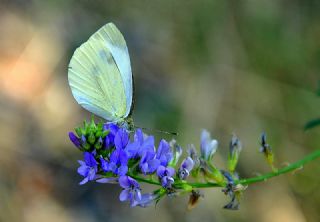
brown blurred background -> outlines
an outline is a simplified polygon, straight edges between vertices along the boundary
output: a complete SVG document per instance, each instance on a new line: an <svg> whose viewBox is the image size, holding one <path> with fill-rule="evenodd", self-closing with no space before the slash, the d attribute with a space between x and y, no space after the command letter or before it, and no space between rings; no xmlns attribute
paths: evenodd
<svg viewBox="0 0 320 222"><path fill-rule="evenodd" d="M184 148L189 143L199 144L199 136L202 128L209 129L220 144L218 153L215 157L216 164L223 168L228 149L228 142L232 133L237 133L244 145L238 169L242 177L251 177L269 170L258 150L260 133L265 130L276 155L276 163L281 166L294 161L320 147L320 127L306 132L302 129L306 122L320 115L320 97L315 96L320 70L320 1L287 0L279 1L272 0L182 1L154 1L140 0L136 1L34 0L0 0L0 215L0 221L67 221L140 221L144 220L161 221L236 221L289 222L320 221L319 159L306 166L303 170L250 186L243 197L240 211L226 211L221 208L228 200L219 189L204 189L205 197L191 213L186 211L187 197L172 199L167 198L155 207L144 209L132 208L118 201L119 186L90 183L79 187L80 176L76 172L81 155L68 140L67 133L90 116L73 99L67 81L67 66L73 51L94 32L107 22L114 22L125 36L129 49L136 86L136 100L134 118L136 124L144 127L179 132L177 139ZM157 134L157 140L165 135Z"/></svg>

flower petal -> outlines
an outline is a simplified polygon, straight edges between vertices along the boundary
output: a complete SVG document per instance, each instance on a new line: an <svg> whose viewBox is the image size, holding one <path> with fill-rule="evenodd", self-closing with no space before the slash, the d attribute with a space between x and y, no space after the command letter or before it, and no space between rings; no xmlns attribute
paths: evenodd
<svg viewBox="0 0 320 222"><path fill-rule="evenodd" d="M157 168L157 175L161 178L165 176L166 172L166 167L165 167L161 165Z"/></svg>
<svg viewBox="0 0 320 222"><path fill-rule="evenodd" d="M139 146L139 142L136 141L132 143L130 143L128 144L125 149L128 153L128 157L131 158L137 157L135 156L137 155L140 145Z"/></svg>
<svg viewBox="0 0 320 222"><path fill-rule="evenodd" d="M190 158L192 157L188 157L185 159L184 160L181 165L181 168L186 169L190 172L192 169L194 165L194 161Z"/></svg>
<svg viewBox="0 0 320 222"><path fill-rule="evenodd" d="M119 179L119 183L122 188L130 188L130 182L128 176L120 176Z"/></svg>
<svg viewBox="0 0 320 222"><path fill-rule="evenodd" d="M84 160L87 166L91 166L92 167L97 165L97 163L93 155L89 152L84 152Z"/></svg>
<svg viewBox="0 0 320 222"><path fill-rule="evenodd" d="M126 175L126 174L128 171L128 166L127 165L123 165L119 167L118 170L117 174L120 176L122 176Z"/></svg>
<svg viewBox="0 0 320 222"><path fill-rule="evenodd" d="M215 152L216 152L218 144L217 140L211 140L211 138L210 134L207 130L203 130L201 134L201 143L200 147L201 153L201 157L206 160L210 160Z"/></svg>
<svg viewBox="0 0 320 222"><path fill-rule="evenodd" d="M152 150L153 152L154 148L154 137L152 136L148 136L144 141L142 145L141 144L140 153L144 150Z"/></svg>
<svg viewBox="0 0 320 222"><path fill-rule="evenodd" d="M120 128L116 134L115 137L114 142L117 149L124 149L128 143L129 142L129 138L128 134L126 130L122 128Z"/></svg>
<svg viewBox="0 0 320 222"><path fill-rule="evenodd" d="M151 173L155 172L160 164L160 161L156 159L155 159L148 161L149 174L150 173Z"/></svg>
<svg viewBox="0 0 320 222"><path fill-rule="evenodd" d="M101 169L102 167L103 171L106 171L104 172L108 171L108 163L104 158L100 157Z"/></svg>
<svg viewBox="0 0 320 222"><path fill-rule="evenodd" d="M126 150L120 150L119 155L119 161L121 165L126 165L128 162L128 154L124 151Z"/></svg>
<svg viewBox="0 0 320 222"><path fill-rule="evenodd" d="M101 183L116 183L117 182L117 178L111 177L109 178L105 178L97 179L96 182Z"/></svg>
<svg viewBox="0 0 320 222"><path fill-rule="evenodd" d="M81 144L80 141L80 140L73 132L69 132L69 138L75 146L79 148Z"/></svg>
<svg viewBox="0 0 320 222"><path fill-rule="evenodd" d="M146 163L144 163L140 165L140 169L143 174L147 174L149 170L148 164Z"/></svg>
<svg viewBox="0 0 320 222"><path fill-rule="evenodd" d="M78 184L81 185L82 185L88 182L88 178L86 177Z"/></svg>
<svg viewBox="0 0 320 222"><path fill-rule="evenodd" d="M135 133L134 137L134 141L139 143L139 145L142 145L144 141L143 134L142 130L139 128L138 128Z"/></svg>
<svg viewBox="0 0 320 222"><path fill-rule="evenodd" d="M88 176L87 176L89 180L94 180L96 172L94 168L90 168L89 173L88 171Z"/></svg>
<svg viewBox="0 0 320 222"><path fill-rule="evenodd" d="M138 201L138 205L141 207L145 207L143 208L150 206L153 202L157 196L152 193L145 193L147 194L142 194L141 197L140 201Z"/></svg>
<svg viewBox="0 0 320 222"><path fill-rule="evenodd" d="M129 200L130 194L129 189L126 189L122 190L122 191L119 196L120 201L123 201L121 202Z"/></svg>
<svg viewBox="0 0 320 222"><path fill-rule="evenodd" d="M78 173L82 176L86 177L88 175L90 168L85 165L81 165L83 166L80 166L77 170Z"/></svg>
<svg viewBox="0 0 320 222"><path fill-rule="evenodd" d="M175 173L175 169L171 167L167 167L166 169L167 173L166 172L167 176L172 177L173 177Z"/></svg>

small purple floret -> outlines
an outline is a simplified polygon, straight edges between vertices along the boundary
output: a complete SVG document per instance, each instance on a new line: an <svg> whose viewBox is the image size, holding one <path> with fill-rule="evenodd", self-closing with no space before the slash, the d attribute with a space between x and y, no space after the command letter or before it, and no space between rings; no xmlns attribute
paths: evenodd
<svg viewBox="0 0 320 222"><path fill-rule="evenodd" d="M129 137L128 133L125 129L121 128L117 131L117 132L114 138L114 142L116 149L124 149L127 145L129 141Z"/></svg>
<svg viewBox="0 0 320 222"><path fill-rule="evenodd" d="M97 162L95 159L93 154L88 152L84 152L84 161L79 160L80 167L78 169L78 173L84 177L84 179L78 184L82 185L90 181L95 179L97 171L98 171Z"/></svg>
<svg viewBox="0 0 320 222"><path fill-rule="evenodd" d="M157 159L159 160L161 165L166 167L167 166L169 161L173 158L173 155L170 149L170 146L163 138L160 142L159 146L157 151L156 158Z"/></svg>
<svg viewBox="0 0 320 222"><path fill-rule="evenodd" d="M130 201L131 208L132 207L137 206L141 200L141 196L140 187L138 182L132 178L128 176L121 176L119 179L119 183L120 185L123 189L119 197L120 201Z"/></svg>
<svg viewBox="0 0 320 222"><path fill-rule="evenodd" d="M128 165L127 167L128 161L128 157L126 152L122 149L115 149L111 154L109 162L103 158L101 157L100 156L100 161L101 167L104 172L111 172L117 175L122 176L126 174L128 170Z"/></svg>
<svg viewBox="0 0 320 222"><path fill-rule="evenodd" d="M194 161L190 158L192 157L186 157L188 158L184 159L179 169L178 173L179 177L181 180L185 180L189 175L191 170L192 170L194 166Z"/></svg>
<svg viewBox="0 0 320 222"><path fill-rule="evenodd" d="M127 152L128 151L130 158L137 158L142 157L143 154L147 151L154 150L154 137L152 136L145 137L141 129L137 129L134 136L134 140L133 142L128 144L126 148Z"/></svg>
<svg viewBox="0 0 320 222"><path fill-rule="evenodd" d="M116 124L112 123L106 123L103 128L104 130L108 130L109 132L107 136L105 138L105 142L106 148L107 148L111 147L115 145L114 143L114 139L116 135L117 131L118 133L119 128Z"/></svg>
<svg viewBox="0 0 320 222"><path fill-rule="evenodd" d="M165 166L160 165L157 170L157 174L160 179L161 179L161 183L164 188L171 188L171 187L174 182L173 175L174 177L175 172L174 168L170 167L163 167Z"/></svg>
<svg viewBox="0 0 320 222"><path fill-rule="evenodd" d="M139 164L141 172L144 174L153 173L155 172L160 164L160 161L157 159L155 159L156 154L155 153L153 150L148 150L143 153Z"/></svg>

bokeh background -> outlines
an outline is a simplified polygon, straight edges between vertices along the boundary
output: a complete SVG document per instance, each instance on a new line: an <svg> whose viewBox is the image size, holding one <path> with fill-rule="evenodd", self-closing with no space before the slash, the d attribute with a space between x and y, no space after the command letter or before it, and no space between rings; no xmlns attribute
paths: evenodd
<svg viewBox="0 0 320 222"><path fill-rule="evenodd" d="M236 133L242 141L244 147L238 169L241 177L250 177L270 170L258 150L260 133L265 131L276 155L276 162L279 167L296 160L320 147L320 127L304 132L303 127L307 121L320 116L320 99L315 93L320 75L320 2L315 0L302 1L298 0L271 0L177 1L157 0L119 1L53 0L49 1L31 0L0 0L0 221L62 221L175 221L260 221L291 222L320 221L320 168L319 159L305 166L303 170L250 186L243 197L240 211L226 211L221 207L230 200L218 189L204 189L205 197L193 211L186 212L187 197L163 200L157 206L145 209L131 208L118 200L119 186L90 183L83 186L77 185L81 178L76 172L81 155L68 140L67 133L91 116L73 100L67 80L67 66L73 51L94 32L107 22L114 22L125 36L129 50L136 86L136 99L134 116L135 124L148 128L179 132L176 138L183 147L190 143L198 146L201 128L207 128L219 142L219 151L215 158L215 163L223 169L228 150L228 144L232 133ZM157 139L171 137L163 134L157 134Z"/></svg>

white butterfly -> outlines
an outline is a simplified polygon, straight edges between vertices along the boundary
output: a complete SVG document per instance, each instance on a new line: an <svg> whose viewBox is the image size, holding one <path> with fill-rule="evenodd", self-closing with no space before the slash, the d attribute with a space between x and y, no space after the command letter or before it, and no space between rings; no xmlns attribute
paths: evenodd
<svg viewBox="0 0 320 222"><path fill-rule="evenodd" d="M75 50L70 62L68 72L68 80L74 97L81 106L87 110L111 122L120 123L128 122L130 126L132 120L130 117L132 111L133 87L133 80L128 49L124 37L118 29L113 23L108 23L102 27L96 32L84 43L80 47Z"/></svg>

